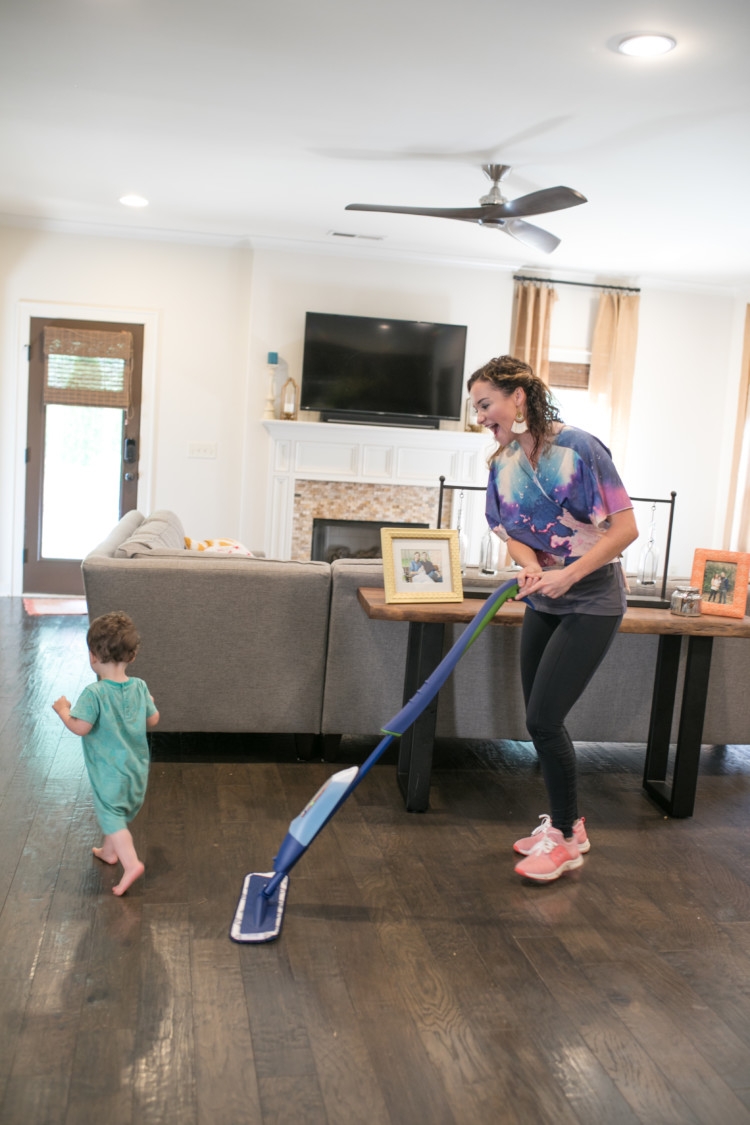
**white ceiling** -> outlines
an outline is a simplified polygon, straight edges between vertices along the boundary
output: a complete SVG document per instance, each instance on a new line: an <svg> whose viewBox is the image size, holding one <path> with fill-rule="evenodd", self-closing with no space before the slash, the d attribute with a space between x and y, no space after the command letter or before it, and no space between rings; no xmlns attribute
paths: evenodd
<svg viewBox="0 0 750 1125"><path fill-rule="evenodd" d="M0 211L7 220L81 231L248 241L253 244L343 245L330 231L383 238L346 243L387 259L408 255L582 274L632 282L649 278L741 286L750 282L750 5L747 0L390 0L262 0L1 0L0 13ZM486 161L514 166L503 188L509 197L562 183L587 195L587 205L531 219L563 239L550 257L535 252L501 232L451 220L345 212L347 202L472 207L489 186L479 166ZM612 52L611 41L635 30L666 31L678 39L677 49L661 59L637 60ZM133 212L117 202L124 192L138 192L151 200L148 209Z"/></svg>

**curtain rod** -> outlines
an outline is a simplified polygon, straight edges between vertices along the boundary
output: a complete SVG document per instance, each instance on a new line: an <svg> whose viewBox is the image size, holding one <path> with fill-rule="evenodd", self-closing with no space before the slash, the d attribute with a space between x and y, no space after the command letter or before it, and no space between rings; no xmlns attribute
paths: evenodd
<svg viewBox="0 0 750 1125"><path fill-rule="evenodd" d="M556 279L531 277L523 275L514 275L514 281L546 282L552 284L558 284L569 285L629 292L634 293L640 293L640 289L634 286L623 286L611 285L604 283L588 283Z"/></svg>

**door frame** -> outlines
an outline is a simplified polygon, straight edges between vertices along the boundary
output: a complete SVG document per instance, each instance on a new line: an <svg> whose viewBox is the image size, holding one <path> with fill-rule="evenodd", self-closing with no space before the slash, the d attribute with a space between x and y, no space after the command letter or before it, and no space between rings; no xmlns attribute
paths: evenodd
<svg viewBox="0 0 750 1125"><path fill-rule="evenodd" d="M16 353L17 357L16 388L16 417L14 451L13 520L11 543L11 596L22 596L26 474L25 457L27 426L29 372L27 350L30 334L31 319L35 317L143 324L144 330L139 475L136 506L146 514L153 508L153 495L155 439L156 367L158 345L159 313L154 309L120 308L22 300L18 302Z"/></svg>

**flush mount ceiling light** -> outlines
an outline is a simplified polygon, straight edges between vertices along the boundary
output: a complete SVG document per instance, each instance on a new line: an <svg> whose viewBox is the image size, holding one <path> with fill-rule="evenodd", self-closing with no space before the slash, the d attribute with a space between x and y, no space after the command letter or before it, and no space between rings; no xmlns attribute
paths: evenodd
<svg viewBox="0 0 750 1125"><path fill-rule="evenodd" d="M148 206L148 200L140 195L134 194L127 194L120 197L119 202L123 205L135 208L142 208Z"/></svg>
<svg viewBox="0 0 750 1125"><path fill-rule="evenodd" d="M641 57L653 57L665 54L676 47L676 41L673 37L658 33L635 33L623 37L616 43L616 50L625 55Z"/></svg>

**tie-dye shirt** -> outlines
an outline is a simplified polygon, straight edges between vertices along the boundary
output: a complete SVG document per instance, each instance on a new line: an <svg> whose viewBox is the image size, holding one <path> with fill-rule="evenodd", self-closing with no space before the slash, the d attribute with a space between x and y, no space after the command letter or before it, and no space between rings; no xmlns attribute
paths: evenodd
<svg viewBox="0 0 750 1125"><path fill-rule="evenodd" d="M563 566L585 554L609 528L608 515L633 507L607 449L599 439L577 428L565 426L543 450L535 471L518 442L512 441L492 462L487 492L486 513L488 524L502 539L511 538L532 547L543 568ZM563 599L533 598L532 605L555 612L568 611L583 595L594 575L590 575L572 588ZM610 574L622 569L610 567L600 568ZM618 605L624 596L618 595Z"/></svg>

